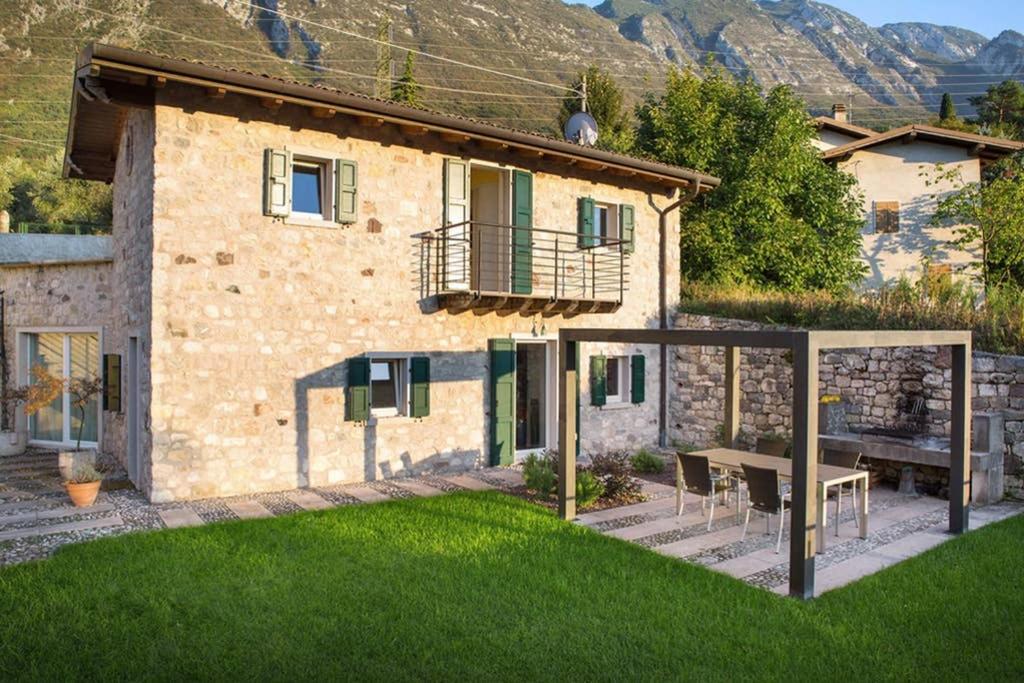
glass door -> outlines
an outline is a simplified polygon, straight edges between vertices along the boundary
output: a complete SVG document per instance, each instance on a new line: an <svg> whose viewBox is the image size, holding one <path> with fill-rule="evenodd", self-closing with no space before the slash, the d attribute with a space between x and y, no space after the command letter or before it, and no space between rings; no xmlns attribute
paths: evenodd
<svg viewBox="0 0 1024 683"><path fill-rule="evenodd" d="M547 378L547 343L539 343L519 342L516 347L516 452L526 452L542 450L547 447L547 415L548 411L547 398L548 393Z"/></svg>
<svg viewBox="0 0 1024 683"><path fill-rule="evenodd" d="M86 378L98 376L100 372L100 360L98 335L94 333L72 333L48 332L28 335L28 382L34 382L30 369L41 365L54 377ZM75 443L80 435L83 444L96 445L99 435L100 402L98 397L93 397L83 410L72 407L70 394L64 393L29 419L30 438L35 441L62 443Z"/></svg>

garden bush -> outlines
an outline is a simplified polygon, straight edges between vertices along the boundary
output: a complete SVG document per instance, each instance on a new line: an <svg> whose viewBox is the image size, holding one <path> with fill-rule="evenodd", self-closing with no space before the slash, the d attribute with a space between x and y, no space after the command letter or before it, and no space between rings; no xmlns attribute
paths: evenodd
<svg viewBox="0 0 1024 683"><path fill-rule="evenodd" d="M664 468L664 462L660 456L652 453L644 448L642 448L630 458L630 462L634 471L640 473L656 474L662 472Z"/></svg>
<svg viewBox="0 0 1024 683"><path fill-rule="evenodd" d="M613 500L623 501L639 498L641 492L640 483L630 476L629 453L624 451L614 451L607 453L594 455L591 460L591 472L601 480L605 488L605 498Z"/></svg>
<svg viewBox="0 0 1024 683"><path fill-rule="evenodd" d="M590 470L582 469L578 471L576 481L576 501L578 506L582 509L592 506L605 492L605 486Z"/></svg>
<svg viewBox="0 0 1024 683"><path fill-rule="evenodd" d="M548 455L529 454L523 464L523 477L527 488L533 491L541 498L548 498L555 492L557 485L557 477L552 459Z"/></svg>

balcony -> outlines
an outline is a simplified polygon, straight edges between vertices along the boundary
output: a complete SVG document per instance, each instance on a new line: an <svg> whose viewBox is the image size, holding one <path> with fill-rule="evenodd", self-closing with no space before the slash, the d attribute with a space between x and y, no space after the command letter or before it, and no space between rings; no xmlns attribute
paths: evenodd
<svg viewBox="0 0 1024 683"><path fill-rule="evenodd" d="M541 314L572 316L585 313L610 313L620 308L629 283L629 254L622 250L622 240L606 237L583 237L587 242L582 247L578 233L473 221L466 221L418 234L421 295L436 298L438 308L456 313L468 311L526 315Z"/></svg>

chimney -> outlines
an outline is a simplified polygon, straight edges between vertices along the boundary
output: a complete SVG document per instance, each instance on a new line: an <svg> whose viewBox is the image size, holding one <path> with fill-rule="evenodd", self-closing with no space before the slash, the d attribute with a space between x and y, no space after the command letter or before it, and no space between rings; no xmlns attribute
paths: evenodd
<svg viewBox="0 0 1024 683"><path fill-rule="evenodd" d="M0 211L0 233L6 233L10 232L10 223L11 225L10 214L5 210Z"/></svg>
<svg viewBox="0 0 1024 683"><path fill-rule="evenodd" d="M847 108L845 104L841 103L836 103L832 105L832 113L833 117L836 121L846 123L847 121Z"/></svg>

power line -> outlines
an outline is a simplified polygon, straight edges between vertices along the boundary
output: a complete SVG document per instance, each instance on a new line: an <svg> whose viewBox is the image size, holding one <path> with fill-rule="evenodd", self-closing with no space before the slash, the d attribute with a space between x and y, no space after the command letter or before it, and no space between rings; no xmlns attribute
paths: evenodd
<svg viewBox="0 0 1024 683"><path fill-rule="evenodd" d="M34 140L11 135L4 133L0 133L0 138L4 138L10 140L24 143L50 147L54 148L63 149L65 145L59 144L55 141L46 141Z"/></svg>

